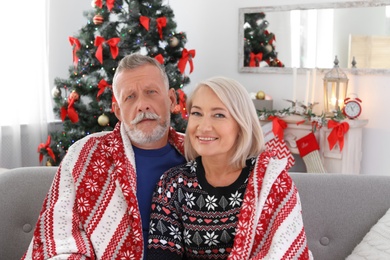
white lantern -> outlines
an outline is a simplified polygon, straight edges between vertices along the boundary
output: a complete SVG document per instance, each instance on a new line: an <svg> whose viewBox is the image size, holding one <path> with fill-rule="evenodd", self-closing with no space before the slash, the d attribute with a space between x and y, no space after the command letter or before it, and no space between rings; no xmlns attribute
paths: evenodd
<svg viewBox="0 0 390 260"><path fill-rule="evenodd" d="M324 92L324 111L327 117L332 117L336 113L342 109L344 104L344 100L346 97L348 85L349 80L346 74L340 69L338 64L339 62L336 55L333 69L326 73L323 80Z"/></svg>

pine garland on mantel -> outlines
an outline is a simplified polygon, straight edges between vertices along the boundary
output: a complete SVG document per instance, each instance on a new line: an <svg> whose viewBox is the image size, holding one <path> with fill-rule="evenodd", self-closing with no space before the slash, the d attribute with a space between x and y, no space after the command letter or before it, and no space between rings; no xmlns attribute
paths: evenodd
<svg viewBox="0 0 390 260"><path fill-rule="evenodd" d="M302 124L304 123L312 125L312 132L318 130L324 125L326 126L329 120L340 122L346 118L339 107L335 112L334 110L333 116L329 117L326 116L324 112L318 115L313 112L313 107L319 102L315 102L314 104L310 103L306 106L300 102L296 102L289 100L285 101L291 102L292 106L279 110L269 110L265 109L257 110L257 113L261 121L265 121L269 120L274 117L282 119L288 119L289 116L299 116L302 120L294 120L298 124Z"/></svg>

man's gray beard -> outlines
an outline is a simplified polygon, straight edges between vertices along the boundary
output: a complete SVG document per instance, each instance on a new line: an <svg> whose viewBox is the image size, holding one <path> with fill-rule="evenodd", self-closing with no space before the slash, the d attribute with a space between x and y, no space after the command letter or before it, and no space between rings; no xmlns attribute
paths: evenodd
<svg viewBox="0 0 390 260"><path fill-rule="evenodd" d="M142 113L137 115L137 117L130 123L133 123L134 127L135 128L131 129L126 124L127 133L130 138L131 141L140 144L146 144L156 142L163 138L166 132L168 131L169 127L169 123L170 121L168 116L164 122L165 123L159 124L153 129L152 133L148 134L139 129L137 129L137 125L143 118L156 119L160 119L160 117L154 113L150 113L146 112L147 113Z"/></svg>
<svg viewBox="0 0 390 260"><path fill-rule="evenodd" d="M128 135L129 135L131 141L140 144L146 144L156 142L160 140L165 134L168 130L168 126L167 122L163 125L159 125L153 129L153 131L149 134L144 133L142 130L136 128L128 131Z"/></svg>

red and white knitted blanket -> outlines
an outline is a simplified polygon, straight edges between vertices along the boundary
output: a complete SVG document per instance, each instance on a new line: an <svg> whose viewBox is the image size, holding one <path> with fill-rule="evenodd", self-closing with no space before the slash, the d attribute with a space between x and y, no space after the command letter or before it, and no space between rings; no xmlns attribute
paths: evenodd
<svg viewBox="0 0 390 260"><path fill-rule="evenodd" d="M102 132L94 134L80 140L72 145L60 166L42 208L36 227L32 241L23 259L133 259L138 260L143 258L143 240L141 222L136 193L136 178L134 153L130 142L123 127L119 122L112 132ZM183 135L171 129L169 140L183 155Z"/></svg>
<svg viewBox="0 0 390 260"><path fill-rule="evenodd" d="M277 260L286 259L312 259L311 253L308 248L305 232L302 219L301 205L298 192L294 184L286 171L287 158L279 159L267 158L267 153L263 153L257 162L254 171L249 180L243 204L241 208L233 249L228 259L232 260L261 259L273 259Z"/></svg>

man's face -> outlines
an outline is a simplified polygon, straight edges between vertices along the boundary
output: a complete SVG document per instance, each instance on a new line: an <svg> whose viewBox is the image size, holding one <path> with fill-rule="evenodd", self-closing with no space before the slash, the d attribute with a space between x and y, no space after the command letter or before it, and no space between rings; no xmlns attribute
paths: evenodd
<svg viewBox="0 0 390 260"><path fill-rule="evenodd" d="M170 124L170 114L173 110L176 103L176 98L174 89L167 90L159 70L155 67L151 65L146 65L135 69L122 71L117 76L116 87L117 95L117 102L113 104L114 111L119 120L125 123L128 134L133 144L140 148L150 149L155 148L159 148L165 145L167 141L168 131Z"/></svg>

